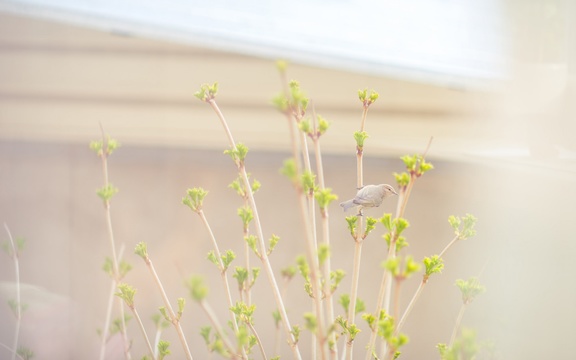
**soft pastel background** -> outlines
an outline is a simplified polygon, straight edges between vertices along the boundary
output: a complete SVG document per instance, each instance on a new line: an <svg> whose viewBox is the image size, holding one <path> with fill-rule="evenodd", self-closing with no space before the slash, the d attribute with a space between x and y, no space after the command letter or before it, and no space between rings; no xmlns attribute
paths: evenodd
<svg viewBox="0 0 576 360"><path fill-rule="evenodd" d="M124 258L135 267L124 279L138 289L136 304L150 334L154 329L149 318L162 302L141 259L132 253L136 243L147 241L149 252L174 306L178 297L189 298L183 283L191 274L203 274L210 286L209 301L222 322L227 320L222 286L216 269L204 258L212 246L199 218L180 202L187 188L200 186L210 191L205 203L205 211L221 247L242 254L241 222L235 214L242 201L227 186L237 176L233 163L222 152L228 145L215 115L192 95L202 83L220 81L219 103L237 140L249 146L247 170L264 185L256 195L265 235L278 234L281 240L271 259L277 274L305 250L293 189L278 170L290 152L285 118L270 106L270 99L282 89L270 52L249 56L247 49L204 38L205 43L155 39L117 28L82 27L81 17L63 23L48 10L27 12L17 2L1 1L0 14L0 221L27 243L20 259L23 300L29 306L22 319L21 343L33 349L37 359L96 359L99 352L97 329L102 327L111 280L100 269L110 252L102 204L94 191L103 184L100 161L87 146L100 136L99 124L123 145L110 159L110 180L120 191L112 201L112 218L118 246L124 246ZM575 352L576 290L574 284L576 172L573 4L568 1L536 1L531 4L511 0L501 2L500 33L490 28L491 37L503 36L494 49L486 44L480 49L497 51L499 61L468 64L470 69L488 64L500 66L487 78L474 73L433 70L395 71L393 65L380 72L348 64L290 57L289 77L298 79L320 113L333 124L322 141L326 184L343 199L353 196L356 181L353 133L360 125L360 106L355 93L360 88L376 89L381 97L368 114L364 183L394 183L392 173L403 171L399 155L423 151L430 136L435 136L428 158L436 167L416 183L406 214L412 226L407 230L408 250L417 260L439 252L453 236L446 217L471 213L478 217L477 237L458 243L445 257L446 267L442 275L432 278L405 327L411 341L404 349L403 359L438 359L435 344L448 341L461 302L454 280L479 275L488 291L468 307L462 326L476 328L479 339L493 341L500 359L570 359ZM359 296L373 309L382 271L379 265L386 251L380 225L364 244ZM348 274L337 294L349 292L353 247L341 210L335 203L330 207L333 268L343 268ZM14 269L9 257L0 253L0 344L12 345L14 320L6 302L14 296ZM257 309L255 323L271 356L275 340L271 316L274 306L264 273L253 290ZM209 322L198 306L189 299L182 324L195 358L209 358L198 330ZM292 323L303 323L301 314L312 307L299 278L289 284L286 300ZM129 329L135 359L146 353L138 329L131 323ZM172 343L172 359L184 358L175 333L170 327L162 336ZM401 299L405 306L419 282L419 276L405 284ZM358 319L362 331L354 348L360 359L369 329ZM367 214L377 217L396 208L394 198ZM304 358L309 356L309 336L300 340ZM115 353L116 338L110 342L110 359L123 358ZM461 58L494 59L471 52ZM282 345L283 359L292 357L287 346ZM8 352L0 347L0 359L8 358ZM0 240L8 240L4 228Z"/></svg>

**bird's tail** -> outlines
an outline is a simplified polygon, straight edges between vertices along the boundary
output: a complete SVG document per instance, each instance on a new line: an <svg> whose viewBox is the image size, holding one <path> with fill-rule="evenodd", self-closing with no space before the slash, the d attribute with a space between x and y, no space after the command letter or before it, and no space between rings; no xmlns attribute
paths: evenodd
<svg viewBox="0 0 576 360"><path fill-rule="evenodd" d="M343 207L344 211L346 211L355 206L357 206L353 201L353 200L354 199L350 200L340 203L340 206Z"/></svg>

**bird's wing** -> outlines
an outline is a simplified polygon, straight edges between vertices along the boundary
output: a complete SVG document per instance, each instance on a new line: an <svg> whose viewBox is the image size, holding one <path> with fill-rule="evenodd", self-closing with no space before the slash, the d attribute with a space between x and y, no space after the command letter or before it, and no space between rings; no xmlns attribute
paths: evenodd
<svg viewBox="0 0 576 360"><path fill-rule="evenodd" d="M373 193L371 197L371 192L369 187L363 187L357 194L353 202L356 204L364 206L374 206L377 196L373 196L375 195Z"/></svg>

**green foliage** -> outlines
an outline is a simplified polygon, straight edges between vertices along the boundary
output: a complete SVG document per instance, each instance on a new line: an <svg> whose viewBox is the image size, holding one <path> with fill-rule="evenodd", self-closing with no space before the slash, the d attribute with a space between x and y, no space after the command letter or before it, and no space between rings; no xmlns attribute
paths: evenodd
<svg viewBox="0 0 576 360"><path fill-rule="evenodd" d="M220 262L217 256L216 255L214 250L212 250L208 252L207 259L219 268L220 268Z"/></svg>
<svg viewBox="0 0 576 360"><path fill-rule="evenodd" d="M288 100L284 94L280 94L272 98L272 105L279 111L284 113L288 111L290 105Z"/></svg>
<svg viewBox="0 0 576 360"><path fill-rule="evenodd" d="M93 150L99 157L111 155L116 149L120 147L119 142L114 139L110 138L110 136L106 135L104 140L95 141L91 141L89 146L91 150Z"/></svg>
<svg viewBox="0 0 576 360"><path fill-rule="evenodd" d="M319 264L321 267L330 256L330 246L327 244L323 243L318 245L318 256Z"/></svg>
<svg viewBox="0 0 576 360"><path fill-rule="evenodd" d="M122 321L121 317L114 318L111 323L109 331L110 336L120 332L123 327L123 322L127 324L129 320L133 319L130 315L126 314L124 316L124 320Z"/></svg>
<svg viewBox="0 0 576 360"><path fill-rule="evenodd" d="M124 300L127 306L133 309L134 307L134 296L136 292L136 289L129 285L124 283L119 283L117 287L118 292L114 294Z"/></svg>
<svg viewBox="0 0 576 360"><path fill-rule="evenodd" d="M107 202L111 200L111 199L119 190L111 184L109 184L97 190L97 195L105 202Z"/></svg>
<svg viewBox="0 0 576 360"><path fill-rule="evenodd" d="M305 193L314 194L314 193L316 189L317 188L315 183L316 175L309 171L306 171L302 174L301 179L301 185Z"/></svg>
<svg viewBox="0 0 576 360"><path fill-rule="evenodd" d="M169 315L165 307L163 306L162 306L158 308L158 309L160 313L164 319L166 321L171 323L172 321L172 320Z"/></svg>
<svg viewBox="0 0 576 360"><path fill-rule="evenodd" d="M291 333L294 337L294 343L298 343L301 331L301 330L299 325L294 325L292 328Z"/></svg>
<svg viewBox="0 0 576 360"><path fill-rule="evenodd" d="M403 172L401 173L393 173L393 175L400 189L401 188L405 188L410 182L410 176L407 172Z"/></svg>
<svg viewBox="0 0 576 360"><path fill-rule="evenodd" d="M318 136L320 136L324 134L328 129L330 125L330 124L326 119L319 115L317 116L318 122Z"/></svg>
<svg viewBox="0 0 576 360"><path fill-rule="evenodd" d="M276 68L277 68L279 72L285 72L287 68L288 64L287 61L283 60L277 60L276 63Z"/></svg>
<svg viewBox="0 0 576 360"><path fill-rule="evenodd" d="M378 220L372 217L367 217L366 222L366 227L365 232L363 236L363 238L366 238L369 233L376 228L375 227L375 226L378 221Z"/></svg>
<svg viewBox="0 0 576 360"><path fill-rule="evenodd" d="M170 344L169 342L164 340L160 340L158 343L157 347L158 351L158 359L160 360L164 359L164 357L171 354L171 351L169 349Z"/></svg>
<svg viewBox="0 0 576 360"><path fill-rule="evenodd" d="M238 283L238 287L240 290L244 289L244 285L248 278L248 274L249 274L248 270L245 268L240 266L236 266L235 269L233 276L236 279Z"/></svg>
<svg viewBox="0 0 576 360"><path fill-rule="evenodd" d="M339 304L343 307L345 312L347 313L350 305L350 296L347 294L342 294L339 299ZM357 314L365 310L365 303L359 298L357 298L355 306L355 314Z"/></svg>
<svg viewBox="0 0 576 360"><path fill-rule="evenodd" d="M444 267L443 260L443 259L438 257L438 255L434 255L431 257L426 257L423 259L423 263L425 267L425 281L433 274L437 273L441 273Z"/></svg>
<svg viewBox="0 0 576 360"><path fill-rule="evenodd" d="M224 267L223 271L225 271L236 257L235 253L231 250L227 250L223 255L221 255L222 262Z"/></svg>
<svg viewBox="0 0 576 360"><path fill-rule="evenodd" d="M199 91L195 92L194 95L197 98L202 101L206 101L207 102L214 99L218 91L218 84L219 83L215 82L211 85L207 84L202 84Z"/></svg>
<svg viewBox="0 0 576 360"><path fill-rule="evenodd" d="M179 298L177 298L178 310L177 315L177 319L180 319L183 313L185 305L185 299L181 297Z"/></svg>
<svg viewBox="0 0 576 360"><path fill-rule="evenodd" d="M415 261L411 256L406 256L403 262L401 257L397 257L388 259L383 262L383 267L387 270L391 272L394 277L398 280L403 280L409 277L420 270L420 264Z"/></svg>
<svg viewBox="0 0 576 360"><path fill-rule="evenodd" d="M248 228L250 223L254 218L253 212L251 208L247 206L239 208L237 212L239 217L241 218L245 232Z"/></svg>
<svg viewBox="0 0 576 360"><path fill-rule="evenodd" d="M312 126L309 119L302 119L298 124L298 128L304 133L307 135L308 135L312 136L313 134Z"/></svg>
<svg viewBox="0 0 576 360"><path fill-rule="evenodd" d="M205 284L202 278L198 276L192 276L186 284L190 292L190 295L194 301L200 302L204 300L208 294L208 288Z"/></svg>
<svg viewBox="0 0 576 360"><path fill-rule="evenodd" d="M34 356L34 352L30 349L26 347L20 346L17 350L17 355L23 360L31 360Z"/></svg>
<svg viewBox="0 0 576 360"><path fill-rule="evenodd" d="M27 304L23 303L17 304L19 303L15 300L10 299L9 301L8 299L8 304L15 317L16 317L20 316L18 315L27 310L28 306Z"/></svg>
<svg viewBox="0 0 576 360"><path fill-rule="evenodd" d="M152 320L158 330L165 329L169 326L170 326L170 323L164 319L163 318L160 314L153 314L151 317Z"/></svg>
<svg viewBox="0 0 576 360"><path fill-rule="evenodd" d="M437 348L440 354L442 360L474 360L481 347L481 346L477 341L475 331L470 329L463 329L461 334L454 342L452 347L442 343L438 344Z"/></svg>
<svg viewBox="0 0 576 360"><path fill-rule="evenodd" d="M147 244L145 242L141 242L137 244L135 248L135 254L141 257L145 260L149 259L148 258L147 248Z"/></svg>
<svg viewBox="0 0 576 360"><path fill-rule="evenodd" d="M359 149L363 149L365 140L369 137L366 131L356 131L354 134L354 138L356 142L358 150Z"/></svg>
<svg viewBox="0 0 576 360"><path fill-rule="evenodd" d="M409 246L409 244L404 236L397 236L396 239L396 254L397 254L404 248L408 246ZM389 248L390 245L391 233L387 233L383 235L383 236Z"/></svg>
<svg viewBox="0 0 576 360"><path fill-rule="evenodd" d="M338 199L338 197L336 194L332 194L332 189L328 188L323 188L325 189L318 189L315 193L315 198L319 205L320 209L324 210L328 207L330 203Z"/></svg>
<svg viewBox="0 0 576 360"><path fill-rule="evenodd" d="M244 239L245 240L252 251L259 257L261 256L257 248L257 242L258 238L254 235L247 235L249 236L245 236Z"/></svg>
<svg viewBox="0 0 576 360"><path fill-rule="evenodd" d="M401 333L397 334L395 332L395 323L394 319L383 312L380 313L379 319L377 323L377 333L379 337L386 341L390 348L394 352L402 346L408 343L408 337L404 334Z"/></svg>
<svg viewBox="0 0 576 360"><path fill-rule="evenodd" d="M267 253L267 255L270 255L275 248L278 243L280 239L280 237L274 234L273 233L269 241L269 247Z"/></svg>
<svg viewBox="0 0 576 360"><path fill-rule="evenodd" d="M305 328L311 332L316 332L318 324L317 318L314 314L310 312L306 312L303 316L305 321Z"/></svg>
<svg viewBox="0 0 576 360"><path fill-rule="evenodd" d="M294 183L296 183L297 177L297 168L294 159L291 158L286 160L285 159L282 169L279 171L284 175Z"/></svg>
<svg viewBox="0 0 576 360"><path fill-rule="evenodd" d="M305 94L301 89L298 81L293 80L289 82L290 100L290 104L297 116L300 117L304 114L308 106L309 100Z"/></svg>
<svg viewBox="0 0 576 360"><path fill-rule="evenodd" d="M349 231L353 238L354 237L355 239L356 235L356 229L358 217L356 216L348 216L344 219L346 219Z"/></svg>
<svg viewBox="0 0 576 360"><path fill-rule="evenodd" d="M186 196L182 198L182 203L187 206L194 211L197 212L201 211L203 205L203 201L209 192L199 187L197 187L187 190Z"/></svg>
<svg viewBox="0 0 576 360"><path fill-rule="evenodd" d="M419 177L428 171L434 168L431 163L427 163L422 155L417 154L413 155L405 155L400 158L404 163L408 172L412 175Z"/></svg>
<svg viewBox="0 0 576 360"><path fill-rule="evenodd" d="M342 328L343 332L344 333L349 335L351 340L353 341L358 333L362 331L354 324L349 325L347 321L342 316L338 316L335 320L335 324L337 324Z"/></svg>
<svg viewBox="0 0 576 360"><path fill-rule="evenodd" d="M253 322L253 315L256 308L256 305L252 304L253 305L247 305L246 303L242 302L238 302L229 309L237 316L238 320L239 319L243 322L248 324L252 324Z"/></svg>
<svg viewBox="0 0 576 360"><path fill-rule="evenodd" d="M456 285L460 290L462 294L462 300L464 304L468 304L472 302L476 296L485 292L486 290L485 286L481 285L476 277L472 277L467 280L460 279L456 280Z"/></svg>
<svg viewBox="0 0 576 360"><path fill-rule="evenodd" d="M230 156L235 163L239 166L244 163L244 161L248 152L248 147L241 143L238 143L235 148L229 149L224 151L224 154L226 154Z"/></svg>
<svg viewBox="0 0 576 360"><path fill-rule="evenodd" d="M248 195L246 189L243 178L242 177L238 177L231 183L230 183L228 187L234 189L237 193L238 195L244 199L247 199ZM252 180L252 183L251 188L253 193L257 192L261 187L261 183L257 180ZM250 174L247 174L248 178L250 178Z"/></svg>
<svg viewBox="0 0 576 360"><path fill-rule="evenodd" d="M338 287L345 276L346 274L343 270L339 269L338 270L332 271L331 271L330 275L330 279L332 283L331 286L331 292L334 293Z"/></svg>
<svg viewBox="0 0 576 360"><path fill-rule="evenodd" d="M281 273L282 277L286 278L287 280L291 280L293 277L298 271L297 267L295 266L288 266L288 267L281 269Z"/></svg>
<svg viewBox="0 0 576 360"><path fill-rule="evenodd" d="M450 224L459 240L463 240L467 239L476 235L476 231L474 228L477 221L477 218L470 214L466 214L463 218L458 217L453 215L449 216L448 221Z"/></svg>
<svg viewBox="0 0 576 360"><path fill-rule="evenodd" d="M306 281L310 281L310 269L307 261L305 257L306 256L301 255L296 258L296 262L297 266L299 272Z"/></svg>
<svg viewBox="0 0 576 360"><path fill-rule="evenodd" d="M21 251L24 249L26 241L24 238L20 237L16 237L14 240L14 245L16 252L15 254L14 251L10 242L11 241L6 241L2 244L2 248L11 258L18 257Z"/></svg>
<svg viewBox="0 0 576 360"><path fill-rule="evenodd" d="M207 346L208 345L210 344L210 335L212 328L209 326L203 326L205 327L201 327L200 332L201 337L203 338Z"/></svg>
<svg viewBox="0 0 576 360"><path fill-rule="evenodd" d="M377 100L379 96L380 95L373 90L372 89L368 95L368 89L364 89L362 90L358 90L358 95L359 99L363 104L365 107L369 106Z"/></svg>
<svg viewBox="0 0 576 360"><path fill-rule="evenodd" d="M277 311L273 311L272 314L276 329L277 327L277 330L280 326L282 318L281 317L280 312L276 310Z"/></svg>

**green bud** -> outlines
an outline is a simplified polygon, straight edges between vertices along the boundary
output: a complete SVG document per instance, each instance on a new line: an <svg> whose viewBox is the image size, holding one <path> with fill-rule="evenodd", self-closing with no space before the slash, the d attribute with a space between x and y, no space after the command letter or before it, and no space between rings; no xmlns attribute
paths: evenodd
<svg viewBox="0 0 576 360"><path fill-rule="evenodd" d="M202 278L198 276L192 276L186 284L190 292L192 299L199 302L203 301L208 294L208 289L204 282Z"/></svg>
<svg viewBox="0 0 576 360"><path fill-rule="evenodd" d="M310 123L310 120L306 119L302 120L298 123L298 125L299 129L304 133L308 135L311 135L312 133L312 127Z"/></svg>
<svg viewBox="0 0 576 360"><path fill-rule="evenodd" d="M136 254L146 260L148 258L147 247L146 243L145 242L141 242L137 244L135 248L135 254Z"/></svg>
<svg viewBox="0 0 576 360"><path fill-rule="evenodd" d="M180 319L183 313L185 305L185 299L181 297L177 299L178 307L178 319Z"/></svg>
<svg viewBox="0 0 576 360"><path fill-rule="evenodd" d="M287 61L283 60L277 60L276 63L276 68L281 72L285 72L287 68L288 64Z"/></svg>
<svg viewBox="0 0 576 360"><path fill-rule="evenodd" d="M237 279L238 284L238 288L241 290L244 289L244 284L248 278L248 270L245 268L240 266L236 266L235 268L235 272L232 276Z"/></svg>
<svg viewBox="0 0 576 360"><path fill-rule="evenodd" d="M318 323L316 316L312 313L310 312L306 312L305 314L304 312L305 328L308 330L312 332L316 332Z"/></svg>
<svg viewBox="0 0 576 360"><path fill-rule="evenodd" d="M191 208L193 211L198 212L202 209L203 205L203 201L206 196L209 192L199 187L197 187L187 190L187 195L182 199L182 203L187 206Z"/></svg>
<svg viewBox="0 0 576 360"><path fill-rule="evenodd" d="M321 267L330 256L330 248L328 244L323 243L318 245L318 256L319 264Z"/></svg>
<svg viewBox="0 0 576 360"><path fill-rule="evenodd" d="M393 173L393 175L399 187L402 188L406 187L410 182L410 176L407 172L403 172L399 174L397 173Z"/></svg>
<svg viewBox="0 0 576 360"><path fill-rule="evenodd" d="M339 270L331 271L330 275L330 279L332 283L331 290L332 294L337 289L341 281L342 281L346 274L342 269L337 269Z"/></svg>
<svg viewBox="0 0 576 360"><path fill-rule="evenodd" d="M207 346L208 345L210 344L210 335L212 328L209 326L203 326L205 327L201 327L200 332L201 337L203 338Z"/></svg>
<svg viewBox="0 0 576 360"><path fill-rule="evenodd" d="M249 236L245 236L244 239L247 243L248 245L257 256L260 257L260 255L257 249L257 237L253 235L247 235Z"/></svg>
<svg viewBox="0 0 576 360"><path fill-rule="evenodd" d="M170 344L169 342L164 340L160 340L158 343L157 348L158 348L159 360L165 359L164 358L164 357L171 354L171 352L169 349Z"/></svg>
<svg viewBox="0 0 576 360"><path fill-rule="evenodd" d="M97 190L97 194L103 201L107 202L111 200L111 199L119 190L111 184L109 184Z"/></svg>
<svg viewBox="0 0 576 360"><path fill-rule="evenodd" d="M423 259L423 263L425 267L425 275L426 279L433 274L437 273L441 273L444 267L443 260L436 255L431 256L433 257L426 257Z"/></svg>
<svg viewBox="0 0 576 360"><path fill-rule="evenodd" d="M298 325L294 325L292 328L291 333L294 337L294 341L296 344L299 340L299 337L301 332L300 327Z"/></svg>
<svg viewBox="0 0 576 360"><path fill-rule="evenodd" d="M117 287L118 292L114 294L119 297L123 300L124 300L127 306L131 308L134 308L134 296L136 292L134 288L129 285L124 283L120 283Z"/></svg>
<svg viewBox="0 0 576 360"><path fill-rule="evenodd" d="M272 314L276 328L279 328L281 321L281 316L279 311L273 311Z"/></svg>
<svg viewBox="0 0 576 360"><path fill-rule="evenodd" d="M337 200L338 198L337 194L332 194L332 189L328 188L323 188L325 189L320 189L315 192L315 198L318 203L319 207L324 210L328 207L331 202Z"/></svg>
<svg viewBox="0 0 576 360"><path fill-rule="evenodd" d="M212 85L206 84L202 84L199 91L195 92L194 95L196 97L200 100L203 101L208 101L214 99L217 93L218 89L218 83L216 82Z"/></svg>
<svg viewBox="0 0 576 360"><path fill-rule="evenodd" d="M347 294L342 294L339 299L339 303L343 308L345 313L348 313L348 309L350 304L350 296Z"/></svg>
<svg viewBox="0 0 576 360"><path fill-rule="evenodd" d="M248 147L241 143L238 143L235 148L226 150L223 153L228 155L233 159L236 164L242 164L244 161L248 152Z"/></svg>
<svg viewBox="0 0 576 360"><path fill-rule="evenodd" d="M289 266L281 270L281 275L285 278L289 280L297 273L298 269L294 266Z"/></svg>
<svg viewBox="0 0 576 360"><path fill-rule="evenodd" d="M378 221L378 220L372 217L368 217L367 216L365 233L363 237L366 238L367 235L373 230L374 230L375 226Z"/></svg>
<svg viewBox="0 0 576 360"><path fill-rule="evenodd" d="M328 129L330 125L330 123L325 119L319 115L317 116L318 122L318 131L319 135L323 135Z"/></svg>
<svg viewBox="0 0 576 360"><path fill-rule="evenodd" d="M345 218L347 222L348 228L352 237L355 237L356 235L356 230L357 216L349 216Z"/></svg>
<svg viewBox="0 0 576 360"><path fill-rule="evenodd" d="M305 171L303 175L302 176L302 186L304 190L305 193L314 192L316 188L315 182L316 176L316 175L309 171Z"/></svg>
<svg viewBox="0 0 576 360"><path fill-rule="evenodd" d="M284 94L280 94L272 98L272 104L275 108L281 112L287 112L289 108L289 102L287 98L286 98Z"/></svg>
<svg viewBox="0 0 576 360"><path fill-rule="evenodd" d="M368 132L362 131L363 132L357 131L354 134L354 138L359 149L363 149L365 140L369 137L367 133Z"/></svg>
<svg viewBox="0 0 576 360"><path fill-rule="evenodd" d="M297 177L297 170L295 161L291 158L284 161L284 165L280 172L284 175L288 177L292 182L295 182Z"/></svg>
<svg viewBox="0 0 576 360"><path fill-rule="evenodd" d="M277 235L273 234L272 235L272 236L270 240L269 239L269 244L268 255L270 255L278 243L280 239Z"/></svg>
<svg viewBox="0 0 576 360"><path fill-rule="evenodd" d="M456 280L456 285L460 290L462 294L462 299L464 304L468 304L472 302L476 296L485 292L486 290L485 286L479 284L477 277L472 277L467 280L460 279Z"/></svg>
<svg viewBox="0 0 576 360"><path fill-rule="evenodd" d="M224 266L224 271L226 270L235 258L236 257L235 253L231 250L227 250L225 254L221 255L222 262Z"/></svg>
<svg viewBox="0 0 576 360"><path fill-rule="evenodd" d="M218 258L213 250L212 250L208 252L207 259L211 262L218 267L220 267L220 263Z"/></svg>

